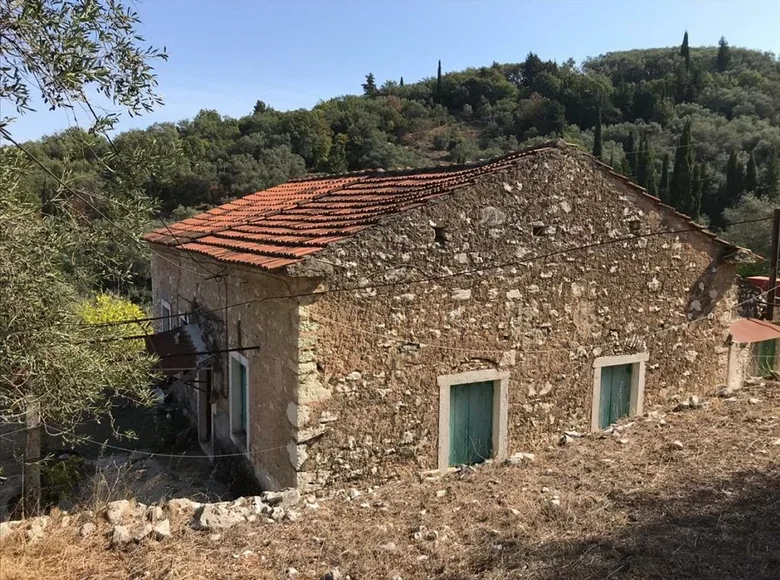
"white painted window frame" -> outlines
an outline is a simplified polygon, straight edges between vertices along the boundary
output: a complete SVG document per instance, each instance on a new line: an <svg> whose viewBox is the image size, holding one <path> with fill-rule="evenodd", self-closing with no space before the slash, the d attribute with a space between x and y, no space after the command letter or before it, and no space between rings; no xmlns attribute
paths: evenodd
<svg viewBox="0 0 780 580"><path fill-rule="evenodd" d="M230 352L230 365L228 369L229 383L229 417L230 423L229 427L231 440L249 457L250 445L251 421L251 408L249 404L251 398L250 394L251 390L250 372L249 359L239 352ZM240 389L240 386L234 385L233 374L232 370L233 360L235 360L246 367L247 384L245 405L247 410L247 420L246 431L243 438L240 436L240 432L234 428L239 418L235 415L234 404L235 389Z"/></svg>
<svg viewBox="0 0 780 580"><path fill-rule="evenodd" d="M161 330L164 332L171 330L172 314L171 304L165 299L160 299L160 314L161 318L160 325ZM167 326L169 328L164 328Z"/></svg>
<svg viewBox="0 0 780 580"><path fill-rule="evenodd" d="M451 388L456 385L493 381L492 447L494 459L501 460L507 458L508 448L508 408L509 372L492 369L486 369L441 376L437 377L437 383L439 387L439 425L438 448L438 468L441 473L447 473L449 469L449 446L450 408Z"/></svg>
<svg viewBox="0 0 780 580"><path fill-rule="evenodd" d="M634 365L632 372L631 388L629 408L629 416L643 415L643 406L646 370L646 364L649 359L649 352L601 357L595 359L593 365L594 370L591 427L591 431L600 431L599 420L602 368L607 367L630 364Z"/></svg>

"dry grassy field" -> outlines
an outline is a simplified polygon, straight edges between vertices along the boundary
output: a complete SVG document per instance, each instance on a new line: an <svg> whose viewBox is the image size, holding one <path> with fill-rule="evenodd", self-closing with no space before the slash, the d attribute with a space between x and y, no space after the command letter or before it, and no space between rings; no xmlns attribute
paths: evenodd
<svg viewBox="0 0 780 580"><path fill-rule="evenodd" d="M618 435L584 437L564 446L552 446L536 453L535 460L519 466L487 465L467 474L430 481L396 482L349 501L345 496L321 502L320 509L306 510L300 520L279 524L243 524L215 538L188 528L186 519L174 523L174 536L161 543L150 541L121 550L109 549L105 533L80 539L77 526L58 527L56 516L43 541L30 543L20 535L8 536L0 547L0 579L5 580L55 579L70 580L177 580L318 578L337 567L342 579L464 579L468 578L593 579L655 578L662 579L780 578L780 384L771 382L744 388L730 401L713 397L705 408L680 412L666 410L626 425Z"/></svg>

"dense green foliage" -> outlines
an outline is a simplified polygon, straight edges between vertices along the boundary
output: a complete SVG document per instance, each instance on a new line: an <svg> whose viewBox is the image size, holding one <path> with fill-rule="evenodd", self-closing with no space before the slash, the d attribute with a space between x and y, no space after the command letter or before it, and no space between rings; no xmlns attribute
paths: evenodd
<svg viewBox="0 0 780 580"><path fill-rule="evenodd" d="M432 76L415 83L388 81L379 86L373 74L367 74L361 96L344 96L321 102L311 110L277 111L259 100L251 113L236 120L205 109L193 119L125 132L114 140L119 151L151 150L169 160L168 166L151 168L137 177L144 192L158 201L165 215L186 215L188 208L208 206L312 172L339 172L369 168L390 168L470 161L494 156L558 135L591 151L694 218L701 212L714 228L725 228L724 209L736 207L747 192L770 197L778 194L780 139L780 63L773 54L732 47L723 39L714 47L689 46L687 34L679 47L608 53L582 63L545 61L531 52L524 61L447 73L432 67ZM86 137L75 129L42 139L33 146L55 171L69 170L86 187L100 189L107 174L92 160L93 152L78 143ZM45 201L47 182L39 178L35 187Z"/></svg>

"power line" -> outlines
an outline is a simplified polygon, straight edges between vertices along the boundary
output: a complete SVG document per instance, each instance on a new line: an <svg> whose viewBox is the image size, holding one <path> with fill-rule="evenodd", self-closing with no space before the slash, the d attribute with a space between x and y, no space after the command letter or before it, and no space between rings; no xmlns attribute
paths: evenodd
<svg viewBox="0 0 780 580"><path fill-rule="evenodd" d="M133 454L137 454L152 457L157 457L175 459L214 459L232 457L245 457L248 455L257 455L279 450L286 449L287 445L280 446L258 450L227 454L202 455L169 454L144 451L127 448L106 443L99 442L87 437L79 437L76 439L102 448L106 448ZM68 435L65 431L54 429L54 435Z"/></svg>
<svg viewBox="0 0 780 580"><path fill-rule="evenodd" d="M173 265L183 270L202 276L205 276L199 272L190 270L144 244L132 234L110 219L107 215L84 196L64 181L39 160L25 147L17 141L12 138L7 130L0 127L0 136L2 136L22 152L64 188L78 198L111 225L134 242L142 247L147 247L150 252Z"/></svg>
<svg viewBox="0 0 780 580"><path fill-rule="evenodd" d="M226 305L222 307L211 309L198 309L178 313L178 316L219 312L254 303L260 303L268 300L293 299L331 294L404 286L418 284L474 274L518 265L565 254L571 252L584 250L644 238L684 233L699 232L703 230L702 225L697 227L674 230L661 230L639 234L634 234L567 248L498 264L486 265L477 268L444 274L412 280L404 280L344 288L336 288L305 293L265 297ZM84 326L95 328L117 326L170 319L171 316L153 316L147 317L89 324ZM772 220L772 216L735 222L731 225L746 224ZM39 327L32 329L21 330L11 334L17 335L40 330L45 327ZM203 276L198 271L194 273Z"/></svg>
<svg viewBox="0 0 780 580"><path fill-rule="evenodd" d="M635 234L562 249L547 253L514 260L498 264L486 265L471 269L412 280L403 280L343 288L336 288L304 293L265 297L227 305L220 308L201 310L194 310L178 314L185 315L200 313L207 313L221 311L249 304L263 302L267 300L303 298L330 294L398 287L436 281L479 273L523 264L564 254L637 239L665 235L695 232L701 231L704 227L694 227L685 229L656 231L643 234ZM168 318L164 316L142 318L101 323L92 326L110 326L158 320ZM733 225L765 221L773 219L769 217L735 222Z"/></svg>

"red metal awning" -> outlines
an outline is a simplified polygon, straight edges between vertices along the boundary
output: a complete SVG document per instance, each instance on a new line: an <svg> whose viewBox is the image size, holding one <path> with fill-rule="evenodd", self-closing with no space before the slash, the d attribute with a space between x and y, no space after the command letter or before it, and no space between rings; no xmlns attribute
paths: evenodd
<svg viewBox="0 0 780 580"><path fill-rule="evenodd" d="M751 318L742 318L731 323L730 332L733 342L742 343L747 343L760 342L780 338L780 326L767 321Z"/></svg>
<svg viewBox="0 0 780 580"><path fill-rule="evenodd" d="M156 333L145 338L147 351L160 358L156 368L165 374L172 375L184 371L195 370L203 367L210 356L207 352L206 346L201 332L195 324L189 324L172 330Z"/></svg>

